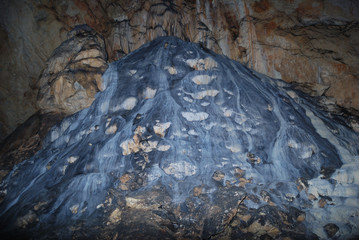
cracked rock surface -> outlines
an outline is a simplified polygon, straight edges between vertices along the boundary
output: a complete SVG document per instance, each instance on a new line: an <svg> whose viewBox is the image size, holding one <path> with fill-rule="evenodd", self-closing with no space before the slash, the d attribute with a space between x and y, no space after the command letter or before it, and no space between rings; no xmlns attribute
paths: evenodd
<svg viewBox="0 0 359 240"><path fill-rule="evenodd" d="M316 101L283 81L267 77L223 56L218 55L198 44L183 41L174 37L163 37L150 42L118 61L111 64L103 77L103 92L99 92L90 107L66 118L52 129L45 140L43 149L31 158L16 166L1 184L0 227L1 235L10 239L18 237L42 239L73 238L130 239L324 239L331 237L342 239L358 236L359 232L359 145L359 135L347 125L344 117L323 111Z"/></svg>

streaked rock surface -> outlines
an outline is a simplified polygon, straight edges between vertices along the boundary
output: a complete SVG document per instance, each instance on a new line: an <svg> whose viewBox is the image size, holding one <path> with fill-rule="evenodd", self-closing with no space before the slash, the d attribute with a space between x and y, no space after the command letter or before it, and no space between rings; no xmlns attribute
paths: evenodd
<svg viewBox="0 0 359 240"><path fill-rule="evenodd" d="M0 207L1 235L11 238L21 235L41 239L61 238L162 239L229 239L283 238L301 239L337 237L344 239L359 234L359 182L357 178L359 170L359 135L347 125L343 117L330 114L320 109L315 100L298 91L283 81L270 78L253 71L238 63L193 43L171 37L158 39L145 45L117 62L111 64L103 77L103 92L98 93L92 106L66 118L51 130L45 141L44 148L33 157L17 166L1 184L1 193L5 197Z"/></svg>

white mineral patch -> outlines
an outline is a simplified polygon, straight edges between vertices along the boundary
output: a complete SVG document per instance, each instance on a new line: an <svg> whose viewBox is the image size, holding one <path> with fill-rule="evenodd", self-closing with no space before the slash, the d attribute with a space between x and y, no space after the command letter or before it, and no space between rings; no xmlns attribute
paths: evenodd
<svg viewBox="0 0 359 240"><path fill-rule="evenodd" d="M154 125L153 127L155 134L161 137L164 137L168 128L171 126L171 122L167 122L165 123L156 123L155 127Z"/></svg>
<svg viewBox="0 0 359 240"><path fill-rule="evenodd" d="M201 106L205 106L203 107L210 105L210 103L208 102L203 102L202 101Z"/></svg>
<svg viewBox="0 0 359 240"><path fill-rule="evenodd" d="M104 126L108 127L112 119L111 117L106 120L106 125Z"/></svg>
<svg viewBox="0 0 359 240"><path fill-rule="evenodd" d="M143 93L143 95L145 99L149 99L154 98L154 95L155 97L157 90L155 89L151 89L153 88L146 87L146 88Z"/></svg>
<svg viewBox="0 0 359 240"><path fill-rule="evenodd" d="M201 91L194 94L191 94L192 98L197 99L202 99L207 96L214 97L220 92L217 90L204 90L206 91Z"/></svg>
<svg viewBox="0 0 359 240"><path fill-rule="evenodd" d="M207 84L209 84L212 80L216 78L215 76L203 75L198 75L193 78L192 79L193 82L198 85Z"/></svg>
<svg viewBox="0 0 359 240"><path fill-rule="evenodd" d="M139 149L138 145L136 145L132 139L128 139L130 140L127 140L121 143L120 146L122 149L122 153L124 156L129 155L132 153L135 153L139 151Z"/></svg>
<svg viewBox="0 0 359 240"><path fill-rule="evenodd" d="M184 100L191 103L193 102L193 99L190 98L185 96L186 97L183 97Z"/></svg>
<svg viewBox="0 0 359 240"><path fill-rule="evenodd" d="M158 146L157 150L160 151L168 151L169 150L171 146L169 145L162 145Z"/></svg>
<svg viewBox="0 0 359 240"><path fill-rule="evenodd" d="M202 125L205 130L208 130L206 131L213 129L211 128L217 125L217 123L214 123L212 122L208 124L204 124Z"/></svg>
<svg viewBox="0 0 359 240"><path fill-rule="evenodd" d="M233 113L233 110L229 109L228 109L224 111L224 116L227 117L231 117Z"/></svg>
<svg viewBox="0 0 359 240"><path fill-rule="evenodd" d="M137 73L137 70L129 70L129 75L132 76Z"/></svg>
<svg viewBox="0 0 359 240"><path fill-rule="evenodd" d="M315 152L315 146L311 145L309 146L307 146L302 148L302 152L300 158L305 159L311 157Z"/></svg>
<svg viewBox="0 0 359 240"><path fill-rule="evenodd" d="M198 133L192 129L188 131L188 133L189 135L198 136Z"/></svg>
<svg viewBox="0 0 359 240"><path fill-rule="evenodd" d="M78 160L78 156L72 156L68 158L67 161L67 162L71 164L77 161Z"/></svg>
<svg viewBox="0 0 359 240"><path fill-rule="evenodd" d="M56 141L54 140L58 139L59 135L58 131L54 130L51 132L51 142Z"/></svg>
<svg viewBox="0 0 359 240"><path fill-rule="evenodd" d="M234 93L233 92L228 90L224 88L223 90L225 90L223 91L230 95L234 95Z"/></svg>
<svg viewBox="0 0 359 240"><path fill-rule="evenodd" d="M207 119L209 115L207 114L209 113L203 112L194 113L192 112L183 112L181 113L184 118L188 121L201 121Z"/></svg>
<svg viewBox="0 0 359 240"><path fill-rule="evenodd" d="M108 128L106 129L105 133L106 135L113 134L117 131L117 124L114 124L112 125Z"/></svg>
<svg viewBox="0 0 359 240"><path fill-rule="evenodd" d="M345 163L349 163L354 161L354 157L350 153L348 150L341 146L336 136L333 135L328 129L324 123L321 119L315 116L313 112L306 108L305 107L305 111L306 115L310 118L312 124L316 130L317 133L322 137L328 140L332 145L336 147L337 151L339 152L341 156L341 160Z"/></svg>
<svg viewBox="0 0 359 240"><path fill-rule="evenodd" d="M109 103L110 102L106 101L102 103L100 107L102 113L104 113L108 111L109 105Z"/></svg>
<svg viewBox="0 0 359 240"><path fill-rule="evenodd" d="M297 100L298 99L298 95L293 91L287 91L287 93L292 99Z"/></svg>
<svg viewBox="0 0 359 240"><path fill-rule="evenodd" d="M137 103L137 99L134 97L130 97L126 99L125 99L123 103L121 105L121 109L130 110L131 110L135 107Z"/></svg>
<svg viewBox="0 0 359 240"><path fill-rule="evenodd" d="M141 142L140 147L140 149L147 153L152 151L157 148L158 142L159 141L149 141L147 142Z"/></svg>
<svg viewBox="0 0 359 240"><path fill-rule="evenodd" d="M173 135L172 137L171 135L171 139L175 138L173 136L180 137L188 137L188 134L182 132L177 130L177 131L174 132Z"/></svg>
<svg viewBox="0 0 359 240"><path fill-rule="evenodd" d="M299 144L295 141L296 140L290 139L287 144L289 145L287 146L291 148L298 149L299 148Z"/></svg>
<svg viewBox="0 0 359 240"><path fill-rule="evenodd" d="M60 168L61 173L64 175L65 175L67 167L68 167L68 165L64 165L64 166Z"/></svg>
<svg viewBox="0 0 359 240"><path fill-rule="evenodd" d="M70 207L70 212L71 210L72 214L77 214L78 212L79 206L80 205L76 204Z"/></svg>
<svg viewBox="0 0 359 240"><path fill-rule="evenodd" d="M204 59L197 59L199 58L194 59L190 59L186 60L186 64L193 68L197 70L209 70L214 68L218 66L217 62L213 59L209 57L208 57Z"/></svg>
<svg viewBox="0 0 359 240"><path fill-rule="evenodd" d="M178 179L183 179L184 177L191 176L195 175L197 171L197 167L188 162L184 161L178 161L180 162L170 163L167 167L163 169L166 174L171 175Z"/></svg>
<svg viewBox="0 0 359 240"><path fill-rule="evenodd" d="M233 145L231 146L226 146L226 148L230 150L232 153L236 153L241 151L241 146L239 145Z"/></svg>
<svg viewBox="0 0 359 240"><path fill-rule="evenodd" d="M351 184L359 184L359 163L355 162L355 163L344 164L342 167L334 172L331 178L334 179L340 183Z"/></svg>
<svg viewBox="0 0 359 240"><path fill-rule="evenodd" d="M164 68L167 70L168 70L168 72L172 75L178 74L177 73L177 72L176 68L172 67L173 66L169 67L168 66Z"/></svg>

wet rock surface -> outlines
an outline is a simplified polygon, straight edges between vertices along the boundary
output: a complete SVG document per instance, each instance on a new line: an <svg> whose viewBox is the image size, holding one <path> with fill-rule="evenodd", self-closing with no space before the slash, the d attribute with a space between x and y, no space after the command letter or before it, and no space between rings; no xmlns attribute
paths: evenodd
<svg viewBox="0 0 359 240"><path fill-rule="evenodd" d="M142 239L323 239L333 236L344 239L359 234L359 181L358 134L349 127L344 117L323 111L314 100L283 81L270 78L253 71L238 63L193 43L184 42L177 38L170 37L158 39L145 45L117 62L111 64L103 77L103 92L97 93L96 98L90 107L66 118L52 129L43 142L43 149L31 158L16 166L1 184L0 227L2 236L9 238L17 237L43 239L61 238Z"/></svg>

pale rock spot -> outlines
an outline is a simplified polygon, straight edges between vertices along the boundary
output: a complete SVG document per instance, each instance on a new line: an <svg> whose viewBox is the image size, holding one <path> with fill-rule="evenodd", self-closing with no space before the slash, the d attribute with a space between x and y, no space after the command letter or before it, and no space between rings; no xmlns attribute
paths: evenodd
<svg viewBox="0 0 359 240"><path fill-rule="evenodd" d="M155 89L151 89L153 88L146 87L146 88L143 93L143 95L145 99L149 99L154 98L154 95L155 97L157 90Z"/></svg>
<svg viewBox="0 0 359 240"><path fill-rule="evenodd" d="M192 98L197 99L202 99L207 96L214 97L220 92L217 90L204 90L206 91L201 91L194 94L191 94Z"/></svg>
<svg viewBox="0 0 359 240"><path fill-rule="evenodd" d="M137 73L137 70L129 70L129 72L128 72L130 76L132 76Z"/></svg>
<svg viewBox="0 0 359 240"><path fill-rule="evenodd" d="M223 88L224 92L226 92L228 94L233 96L235 94L233 92L228 90L224 88L224 90Z"/></svg>
<svg viewBox="0 0 359 240"><path fill-rule="evenodd" d="M113 134L117 131L117 124L113 124L113 125L106 129L105 133L106 135Z"/></svg>
<svg viewBox="0 0 359 240"><path fill-rule="evenodd" d="M167 129L171 126L171 122L167 122L165 123L155 123L157 124L153 126L153 127L155 134L162 138L165 136Z"/></svg>
<svg viewBox="0 0 359 240"><path fill-rule="evenodd" d="M207 107L206 106L210 105L210 103L208 102L203 102L202 101L201 106Z"/></svg>
<svg viewBox="0 0 359 240"><path fill-rule="evenodd" d="M77 214L78 212L79 206L80 205L76 204L70 207L70 209L71 213L73 214Z"/></svg>
<svg viewBox="0 0 359 240"><path fill-rule="evenodd" d="M166 66L168 67L165 67L166 70L172 75L178 74L177 73L177 72L176 68L172 66L170 67Z"/></svg>
<svg viewBox="0 0 359 240"><path fill-rule="evenodd" d="M198 136L198 133L192 129L188 131L188 133L189 135Z"/></svg>
<svg viewBox="0 0 359 240"><path fill-rule="evenodd" d="M310 146L303 147L301 156L299 156L303 159L309 158L315 153L315 149L316 149L314 145L310 145Z"/></svg>
<svg viewBox="0 0 359 240"><path fill-rule="evenodd" d="M140 143L140 149L147 153L152 151L157 148L158 142L159 141L144 141Z"/></svg>
<svg viewBox="0 0 359 240"><path fill-rule="evenodd" d="M169 145L161 145L156 149L159 151L168 151L169 150L171 146Z"/></svg>
<svg viewBox="0 0 359 240"><path fill-rule="evenodd" d="M298 149L299 148L299 144L295 141L291 139L290 139L287 144L289 145L287 146L291 148Z"/></svg>
<svg viewBox="0 0 359 240"><path fill-rule="evenodd" d="M194 113L192 112L183 112L181 113L184 118L188 121L201 121L207 119L209 115L207 114L209 113L203 112Z"/></svg>
<svg viewBox="0 0 359 240"><path fill-rule="evenodd" d="M102 103L100 107L102 113L104 113L108 111L109 106L109 102L107 101L103 103Z"/></svg>
<svg viewBox="0 0 359 240"><path fill-rule="evenodd" d="M106 125L106 129L109 125L112 119L111 117L106 120L106 124L105 127Z"/></svg>
<svg viewBox="0 0 359 240"><path fill-rule="evenodd" d="M333 179L337 181L339 182L337 183L352 184L358 184L359 186L359 163L355 162L356 163L349 163L344 165L339 169L336 170L331 177Z"/></svg>
<svg viewBox="0 0 359 240"><path fill-rule="evenodd" d="M183 97L184 100L191 103L193 102L193 99L190 98L185 96L186 97Z"/></svg>
<svg viewBox="0 0 359 240"><path fill-rule="evenodd" d="M298 99L298 95L293 91L287 91L287 93L291 98L295 100Z"/></svg>
<svg viewBox="0 0 359 240"><path fill-rule="evenodd" d="M19 217L16 221L16 226L19 227L24 228L29 224L34 222L38 220L37 217L37 216L34 212L30 210L25 216Z"/></svg>
<svg viewBox="0 0 359 240"><path fill-rule="evenodd" d="M118 208L117 208L110 214L109 219L109 223L108 221L107 225L112 224L118 223L121 219L122 213L120 209Z"/></svg>
<svg viewBox="0 0 359 240"><path fill-rule="evenodd" d="M72 164L73 163L77 161L78 160L78 156L72 156L67 159L68 163Z"/></svg>
<svg viewBox="0 0 359 240"><path fill-rule="evenodd" d="M171 163L165 168L163 169L166 174L171 175L178 179L183 179L184 177L191 176L195 175L197 171L197 167L188 162L184 161L178 161L180 162Z"/></svg>
<svg viewBox="0 0 359 240"><path fill-rule="evenodd" d="M34 210L36 211L40 210L43 206L47 205L49 203L46 201L44 202L40 202L34 206Z"/></svg>
<svg viewBox="0 0 359 240"><path fill-rule="evenodd" d="M228 149L233 153L237 153L241 151L241 146L239 145L233 145L231 146L226 146L227 150Z"/></svg>
<svg viewBox="0 0 359 240"><path fill-rule="evenodd" d="M98 205L97 204L96 209L103 208L104 208L104 204L102 203Z"/></svg>
<svg viewBox="0 0 359 240"><path fill-rule="evenodd" d="M102 53L97 49L88 49L90 50L86 50L79 52L77 56L75 57L74 61L78 61L84 59L90 58L94 58L103 57L103 53Z"/></svg>
<svg viewBox="0 0 359 240"><path fill-rule="evenodd" d="M60 170L63 176L64 175L65 175L67 167L69 166L67 165L66 165L62 167L61 166Z"/></svg>
<svg viewBox="0 0 359 240"><path fill-rule="evenodd" d="M209 84L212 80L216 78L215 76L203 75L198 75L193 78L192 79L193 82L198 85L207 84Z"/></svg>
<svg viewBox="0 0 359 240"><path fill-rule="evenodd" d="M197 59L199 58L194 59L190 59L186 60L186 64L192 68L193 68L196 70L201 70L199 71L205 70L209 70L217 67L218 66L217 62L213 59L209 57L208 57L204 59Z"/></svg>
<svg viewBox="0 0 359 240"><path fill-rule="evenodd" d="M130 97L126 99L125 99L123 103L121 105L121 109L127 110L131 110L135 107L137 103L137 99L134 97Z"/></svg>
<svg viewBox="0 0 359 240"><path fill-rule="evenodd" d="M233 110L227 109L229 110L225 110L224 112L224 116L227 117L231 117L233 113Z"/></svg>

